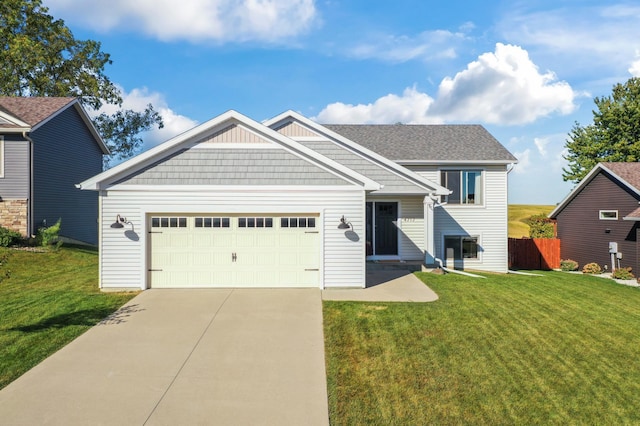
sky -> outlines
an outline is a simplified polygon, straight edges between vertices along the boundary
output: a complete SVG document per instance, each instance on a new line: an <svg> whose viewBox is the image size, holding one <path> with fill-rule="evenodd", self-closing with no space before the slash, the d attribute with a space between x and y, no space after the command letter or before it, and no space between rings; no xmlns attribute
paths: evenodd
<svg viewBox="0 0 640 426"><path fill-rule="evenodd" d="M593 97L610 95L613 86L640 74L640 1L542 0L517 1L421 0L370 1L363 0L43 0L51 15L64 21L76 38L98 40L114 62L105 68L106 75L122 89L126 108L142 111L149 102L162 114L166 127L144 134L147 149L232 108L260 122L291 109L322 123L385 124L481 124L520 160L509 174L509 204L557 204L575 185L562 179L566 139L575 124L592 124Z"/></svg>

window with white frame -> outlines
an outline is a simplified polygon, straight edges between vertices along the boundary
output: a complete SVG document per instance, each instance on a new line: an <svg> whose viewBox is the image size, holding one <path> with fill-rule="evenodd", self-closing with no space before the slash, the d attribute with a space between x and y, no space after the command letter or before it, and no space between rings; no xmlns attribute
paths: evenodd
<svg viewBox="0 0 640 426"><path fill-rule="evenodd" d="M472 236L445 236L444 240L445 246L445 255L448 259L451 255L456 260L468 259L471 260L475 260L479 259L478 254L479 251L478 246L478 237Z"/></svg>
<svg viewBox="0 0 640 426"><path fill-rule="evenodd" d="M473 205L479 205L483 204L483 174L481 170L461 170L441 170L441 185L452 191L452 193L443 197L442 201L450 204Z"/></svg>
<svg viewBox="0 0 640 426"><path fill-rule="evenodd" d="M599 219L602 220L618 220L618 210L599 210Z"/></svg>

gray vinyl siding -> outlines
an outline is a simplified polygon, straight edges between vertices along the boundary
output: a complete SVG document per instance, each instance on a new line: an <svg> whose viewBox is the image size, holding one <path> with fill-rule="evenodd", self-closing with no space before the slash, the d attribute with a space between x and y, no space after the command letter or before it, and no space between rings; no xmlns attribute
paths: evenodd
<svg viewBox="0 0 640 426"><path fill-rule="evenodd" d="M75 108L68 108L32 133L34 144L34 224L36 228L54 224L58 219L62 219L61 236L96 245L98 241L98 194L93 191L81 191L74 185L102 172L102 152L81 118Z"/></svg>
<svg viewBox="0 0 640 426"><path fill-rule="evenodd" d="M474 206L468 205L446 205L436 204L434 211L434 232L436 256L445 261L444 242L444 236L465 236L478 237L479 249L479 259L475 260L465 259L463 268L499 272L508 272L508 210L507 191L508 177L505 166L470 166L458 165L445 168L476 170L483 170L484 197L483 205ZM436 166L407 166L425 178L440 183L440 168Z"/></svg>
<svg viewBox="0 0 640 426"><path fill-rule="evenodd" d="M640 198L607 174L601 171L556 215L558 236L561 240L561 258L576 260L581 268L587 263L596 262L603 268L605 264L611 269L611 262L608 250L609 242L617 242L619 251L624 255L619 264L623 267L632 267L634 274L640 271L640 266L637 249L638 222L623 220L625 216L637 209ZM599 220L599 210L618 210L618 220Z"/></svg>
<svg viewBox="0 0 640 426"><path fill-rule="evenodd" d="M363 175L383 185L382 189L371 193L376 195L399 194L426 194L427 190L411 183L402 177L377 164L347 150L329 141L307 141L301 140L299 142L311 149L333 160L338 162Z"/></svg>
<svg viewBox="0 0 640 426"><path fill-rule="evenodd" d="M101 208L100 280L102 288L146 288L148 253L147 215L153 213L205 213L209 214L240 213L303 213L318 214L321 224L321 267L322 287L363 287L365 282L364 190L351 186L343 189L284 191L243 191L206 192L195 189L176 191L108 190L102 197ZM111 228L117 215L125 216L132 223L123 229ZM344 215L353 224L353 234L338 228L339 220Z"/></svg>
<svg viewBox="0 0 640 426"><path fill-rule="evenodd" d="M4 138L4 177L0 178L0 196L4 199L29 199L29 142L20 137L12 135L6 135Z"/></svg>
<svg viewBox="0 0 640 426"><path fill-rule="evenodd" d="M211 148L191 148L182 151L171 157L153 165L119 183L127 185L300 185L348 185L345 180L282 149Z"/></svg>

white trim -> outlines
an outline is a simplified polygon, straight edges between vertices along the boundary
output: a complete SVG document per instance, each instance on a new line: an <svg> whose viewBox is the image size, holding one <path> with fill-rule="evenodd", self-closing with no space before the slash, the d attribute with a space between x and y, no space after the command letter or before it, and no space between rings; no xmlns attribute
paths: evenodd
<svg viewBox="0 0 640 426"><path fill-rule="evenodd" d="M403 165L415 166L418 165L452 165L450 166L460 165L460 167L465 167L471 165L502 165L517 164L518 160L513 161L505 160L463 160L465 161L457 160L396 160L396 163Z"/></svg>
<svg viewBox="0 0 640 426"><path fill-rule="evenodd" d="M363 186L365 190L381 190L382 185L351 169L314 151L295 141L233 110L230 110L163 143L135 157L78 184L81 189L96 190L101 189L103 184L107 184L111 181L122 179L131 174L179 150L183 145L223 129L231 124L244 125L260 137L270 140L297 156L351 183L358 183Z"/></svg>
<svg viewBox="0 0 640 426"><path fill-rule="evenodd" d="M314 132L323 134L330 139L338 143L351 152L382 166L414 184L424 187L437 195L445 195L451 192L447 189L425 178L395 162L374 152L339 134L334 132L304 116L291 110L289 110L263 123L271 128L276 128L288 121L296 121L303 124L313 130Z"/></svg>
<svg viewBox="0 0 640 426"><path fill-rule="evenodd" d="M602 209L604 210L599 210L598 216L599 220L612 221L617 221L619 216L619 212L616 208L616 210L612 210ZM615 217L603 217L603 213L615 213Z"/></svg>
<svg viewBox="0 0 640 426"><path fill-rule="evenodd" d="M297 192L306 193L310 191L354 191L358 192L363 191L362 187L354 185L321 186L303 185L205 185L155 185L151 184L139 185L132 185L120 184L101 189L111 191L134 191L157 192L177 192L181 193L190 192L230 192L234 193L241 192L258 192L262 193L267 192Z"/></svg>
<svg viewBox="0 0 640 426"><path fill-rule="evenodd" d="M463 203L461 198L461 203L449 203L447 194L446 202L440 202L440 204L449 208L461 208L465 209L476 208L486 208L486 180L487 170L483 167L464 167L448 167L438 168L437 170L440 183L442 186L442 171L454 171L465 172L480 171L482 178L482 203ZM462 187L463 183L461 177L460 184L461 185L460 192L462 198Z"/></svg>
<svg viewBox="0 0 640 426"><path fill-rule="evenodd" d="M29 124L22 121L16 117L8 113L1 111L0 112L0 117L11 123L15 124L18 127L22 128L21 131L27 129L27 131L31 129L31 127ZM2 129L3 133L6 130L12 130L10 129L6 129Z"/></svg>

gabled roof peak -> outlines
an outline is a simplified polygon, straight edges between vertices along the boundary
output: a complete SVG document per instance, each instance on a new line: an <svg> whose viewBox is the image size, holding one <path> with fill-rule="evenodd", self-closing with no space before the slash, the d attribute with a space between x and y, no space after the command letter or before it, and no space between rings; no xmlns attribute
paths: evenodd
<svg viewBox="0 0 640 426"><path fill-rule="evenodd" d="M76 100L76 98L70 97L0 97L0 111L18 119L32 127L37 125Z"/></svg>

